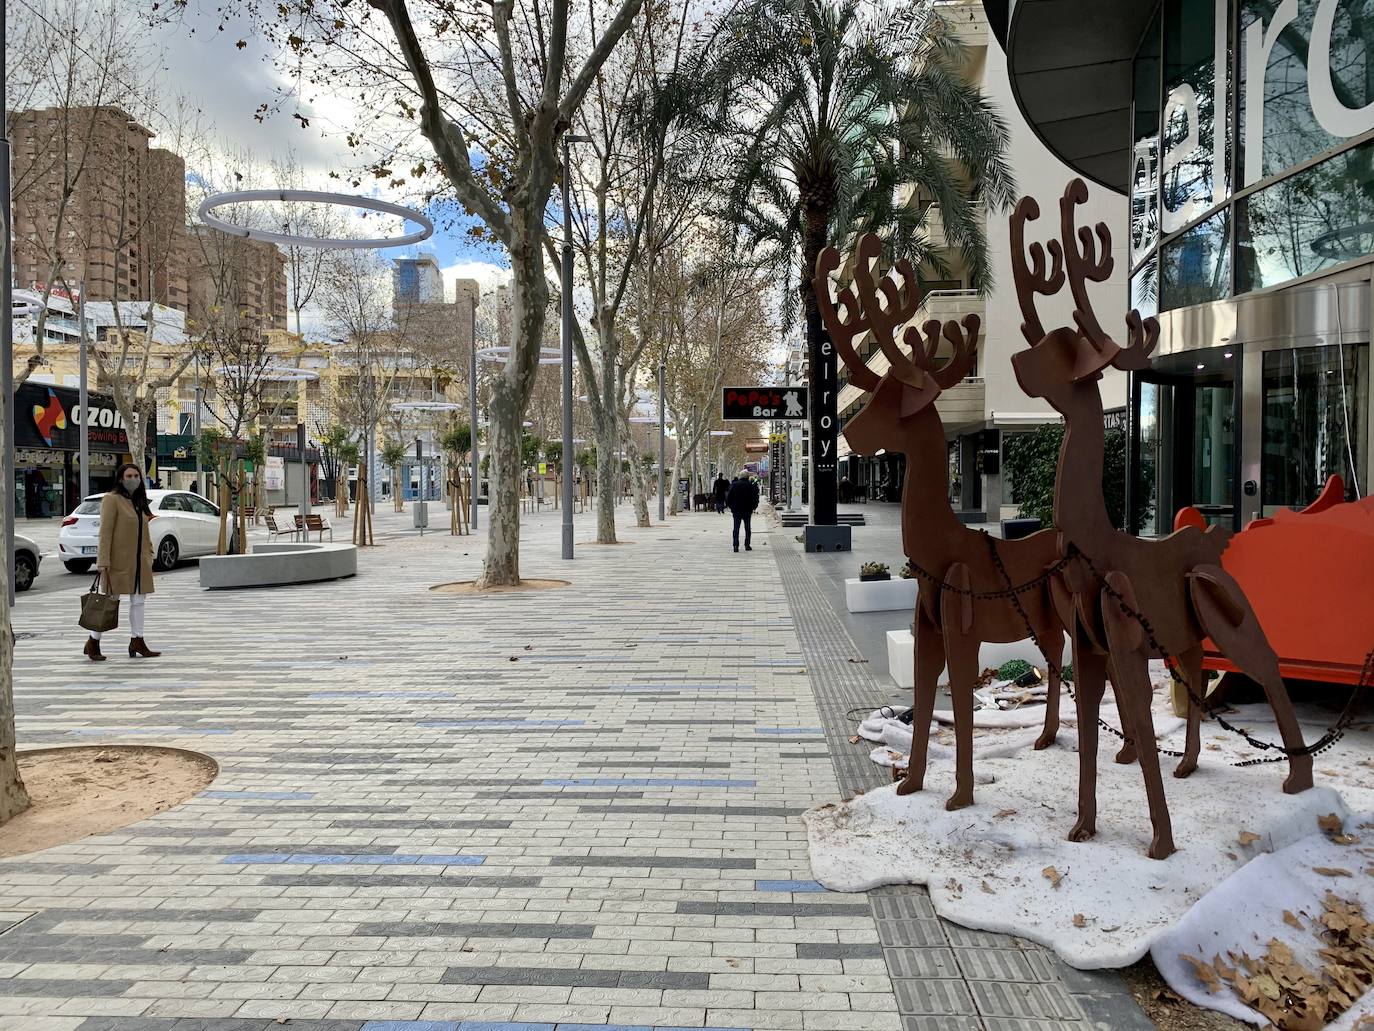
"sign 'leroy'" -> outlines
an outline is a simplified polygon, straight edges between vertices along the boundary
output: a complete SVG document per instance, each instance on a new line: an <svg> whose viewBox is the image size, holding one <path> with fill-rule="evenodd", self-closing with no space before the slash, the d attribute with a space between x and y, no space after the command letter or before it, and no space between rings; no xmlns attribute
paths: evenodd
<svg viewBox="0 0 1374 1031"><path fill-rule="evenodd" d="M800 420L806 418L808 407L807 388L799 386L757 387L724 387L722 397L722 420Z"/></svg>

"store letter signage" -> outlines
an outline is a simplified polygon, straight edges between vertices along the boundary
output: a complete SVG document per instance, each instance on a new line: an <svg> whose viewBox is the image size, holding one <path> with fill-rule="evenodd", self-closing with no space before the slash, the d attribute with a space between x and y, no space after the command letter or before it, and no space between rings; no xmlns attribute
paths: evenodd
<svg viewBox="0 0 1374 1031"><path fill-rule="evenodd" d="M1313 18L1306 59L1309 100L1314 119L1326 132L1340 139L1352 138L1374 128L1374 103L1356 108L1347 107L1336 94L1332 79L1331 54L1332 33L1340 0L1318 0ZM1270 55L1281 34L1299 17L1299 0L1281 0L1267 24L1259 19L1246 26L1244 44L1246 76L1244 104L1247 143L1243 179L1247 186L1263 178L1264 109L1265 87Z"/></svg>

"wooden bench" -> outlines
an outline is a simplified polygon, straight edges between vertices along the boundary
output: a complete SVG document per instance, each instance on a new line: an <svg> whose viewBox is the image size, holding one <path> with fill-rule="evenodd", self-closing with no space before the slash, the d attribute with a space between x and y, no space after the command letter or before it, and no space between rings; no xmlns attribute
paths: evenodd
<svg viewBox="0 0 1374 1031"><path fill-rule="evenodd" d="M305 516L303 521L299 513L294 516L295 527L304 539L310 533L316 533L320 535L319 540L323 541L323 533L328 532L332 542L332 527L321 515L312 513Z"/></svg>
<svg viewBox="0 0 1374 1031"><path fill-rule="evenodd" d="M265 521L269 534L269 541L278 536L289 536L293 539L297 539L300 532L299 528L295 526L290 526L283 528L279 527L276 521L273 513L269 511L264 516Z"/></svg>

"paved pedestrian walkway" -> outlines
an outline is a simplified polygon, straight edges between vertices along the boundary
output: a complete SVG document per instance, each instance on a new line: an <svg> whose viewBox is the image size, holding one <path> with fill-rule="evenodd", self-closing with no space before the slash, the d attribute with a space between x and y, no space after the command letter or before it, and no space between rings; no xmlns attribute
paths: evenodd
<svg viewBox="0 0 1374 1031"><path fill-rule="evenodd" d="M622 547L579 546L576 563L560 562L557 511L524 519L522 571L572 581L562 590L482 596L430 593L430 585L477 575L482 540L400 532L404 519L378 510L385 545L362 553L356 580L270 591L201 593L193 566L159 577L146 632L162 659L89 664L80 655L74 590L25 597L16 611L16 690L22 746L141 741L199 750L220 762L217 781L191 801L127 829L0 863L0 1027L26 1031L254 1031L286 1025L309 1031L577 1031L702 1027L768 1031L893 1031L1140 1026L1116 980L1070 980L1048 953L941 924L918 889L887 890L867 897L827 893L811 881L801 811L872 782L873 772L845 740L842 712L870 693L789 532L756 533L754 552L729 552L727 518L695 513L648 530L626 530Z"/></svg>

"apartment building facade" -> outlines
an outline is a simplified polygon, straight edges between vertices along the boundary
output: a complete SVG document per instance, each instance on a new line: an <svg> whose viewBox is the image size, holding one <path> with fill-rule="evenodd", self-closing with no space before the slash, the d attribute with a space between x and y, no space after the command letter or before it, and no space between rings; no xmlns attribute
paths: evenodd
<svg viewBox="0 0 1374 1031"><path fill-rule="evenodd" d="M927 221L930 242L940 250L948 272L939 276L927 269L921 277L923 300L909 324L919 326L929 319L958 320L975 313L982 322L975 367L962 382L943 392L935 403L945 429L948 452L948 489L952 505L969 522L994 522L1017 514L1013 486L1006 479L1002 458L1009 437L1060 420L1046 402L1025 396L1015 379L1010 357L1026 345L1020 330L1022 318L1014 287L1008 211L987 215L985 226L993 278L979 293L959 252L946 244L938 206L931 205ZM947 0L936 5L942 18L968 51L962 74L981 92L1006 123L1010 136L1005 158L1014 171L1019 193L1036 196L1047 215L1037 224L1048 237L1057 233L1056 202L1074 172L1047 149L1020 113L1008 79L1006 65L982 4L976 0ZM906 462L903 455L854 456L842 436L839 444L841 491L896 501L904 485ZM1120 324L1125 312L1125 235L1113 241L1116 270L1109 282L1094 287L1093 297L1104 324ZM1126 217L1125 199L1099 190L1080 210L1080 225L1102 220L1116 226ZM1126 377L1112 371L1103 381L1104 402L1114 420L1122 417L1126 402ZM843 376L838 402L841 427L864 407L868 396ZM1045 326L1072 324L1071 301L1063 296L1040 301L1040 310ZM888 372L888 361L870 337L861 350L869 367L880 374Z"/></svg>

